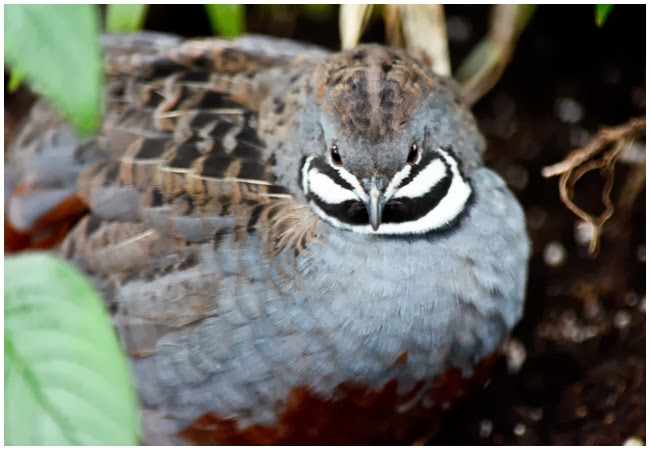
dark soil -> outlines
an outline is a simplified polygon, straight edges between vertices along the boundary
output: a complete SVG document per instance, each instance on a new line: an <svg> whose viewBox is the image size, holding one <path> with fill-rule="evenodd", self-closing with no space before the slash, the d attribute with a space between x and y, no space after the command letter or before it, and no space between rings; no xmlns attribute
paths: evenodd
<svg viewBox="0 0 650 450"><path fill-rule="evenodd" d="M525 316L517 328L496 376L485 391L470 398L452 414L449 425L431 444L598 444L619 445L631 439L646 440L645 297L645 179L636 197L625 183L638 171L646 172L644 164L618 163L613 198L618 209L603 229L600 252L594 259L588 255L587 246L575 231L578 220L560 201L557 178L543 179L541 168L564 159L571 149L584 145L601 125L618 125L635 116L645 115L645 6L616 6L603 28L595 27L593 6L540 6L523 34L511 64L495 88L473 108L489 143L485 161L506 179L526 210L533 251ZM248 31L293 37L335 49L338 45L336 12L324 22L300 16L292 6L271 21L264 7L248 7ZM489 8L485 6L447 7L452 62L457 65L486 32ZM145 28L193 36L211 34L201 6L157 5L152 7ZM576 187L577 203L596 215L604 208L600 199L604 182L598 174L586 176ZM372 25L362 40L384 42L382 25ZM11 99L5 95L6 109L11 107ZM645 141L637 150L645 156Z"/></svg>

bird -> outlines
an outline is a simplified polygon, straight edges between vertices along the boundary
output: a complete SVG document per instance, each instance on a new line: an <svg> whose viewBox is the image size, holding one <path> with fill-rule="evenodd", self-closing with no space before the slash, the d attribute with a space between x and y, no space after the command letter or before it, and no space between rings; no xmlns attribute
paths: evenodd
<svg viewBox="0 0 650 450"><path fill-rule="evenodd" d="M521 205L501 177L483 164L485 140L454 79L434 74L425 64L401 50L368 43L338 53L284 39L248 35L228 42L217 38L185 39L163 33L103 36L106 79L105 116L95 136L79 136L48 104L39 100L11 145L5 176L6 223L19 233L59 227L66 209L77 223L65 226L64 239L53 251L81 269L101 294L130 363L141 406L141 441L148 444L405 444L429 437L444 426L445 414L463 395L486 385L500 350L523 313L530 246Z"/></svg>

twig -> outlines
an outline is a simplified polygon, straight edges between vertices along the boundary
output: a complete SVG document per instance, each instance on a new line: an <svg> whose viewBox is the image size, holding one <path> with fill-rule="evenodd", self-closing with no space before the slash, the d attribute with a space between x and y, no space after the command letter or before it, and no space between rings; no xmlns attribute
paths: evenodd
<svg viewBox="0 0 650 450"><path fill-rule="evenodd" d="M616 162L625 148L646 134L646 117L631 118L626 124L613 127L601 128L596 135L586 146L573 150L563 161L546 167L542 169L542 175L546 178L560 175L559 185L560 195L563 202L574 214L593 227L593 231L589 247L590 254L594 256L598 253L600 232L606 221L610 219L614 211L614 205L611 199L611 192L614 181L614 170ZM601 173L606 179L604 188L602 192L602 200L606 209L597 217L591 215L576 205L572 198L575 185L586 173L600 168ZM592 158L602 153L599 159Z"/></svg>

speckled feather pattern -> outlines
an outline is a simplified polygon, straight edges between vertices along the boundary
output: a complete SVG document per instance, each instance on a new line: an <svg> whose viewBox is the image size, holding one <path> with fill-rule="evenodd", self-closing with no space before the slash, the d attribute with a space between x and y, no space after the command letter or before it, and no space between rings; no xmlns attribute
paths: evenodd
<svg viewBox="0 0 650 450"><path fill-rule="evenodd" d="M522 315L529 248L522 210L502 179L481 164L484 141L452 81L437 76L401 52L371 45L335 56L314 48L262 39L266 52L246 41L181 41L142 34L140 38L108 40L109 103L104 128L93 144L97 162L89 157L78 163L80 170L68 177L93 211L71 233L59 252L85 270L103 294L131 361L143 405L144 441L151 443L179 443L175 434L208 412L222 419L236 419L239 429L255 425L273 426L291 390L304 387L327 401L343 382L378 389L395 379L402 395L456 366L469 376L475 363L495 350ZM381 155L403 145L401 134L425 127L428 146L453 146L475 193L470 207L454 229L410 237L362 235L338 229L321 220L307 205L297 179L302 157L324 150L333 132L344 150L362 142L373 147L368 164L389 167ZM344 134L331 120L340 116L344 129L364 132ZM433 114L413 118L424 106L433 107ZM394 364L406 353L406 362Z"/></svg>

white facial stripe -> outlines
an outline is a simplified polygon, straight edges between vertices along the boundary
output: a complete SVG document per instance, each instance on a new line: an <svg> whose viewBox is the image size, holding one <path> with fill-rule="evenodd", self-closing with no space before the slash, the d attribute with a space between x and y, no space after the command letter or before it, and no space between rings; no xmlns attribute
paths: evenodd
<svg viewBox="0 0 650 450"><path fill-rule="evenodd" d="M417 165L421 162L422 158L422 151L420 150L419 149L418 154L416 161L412 164Z"/></svg>
<svg viewBox="0 0 650 450"><path fill-rule="evenodd" d="M307 193L308 191L309 193L309 181L308 172L310 165L311 161L315 158L312 156L306 159L304 164L301 170L302 172L302 184L303 192Z"/></svg>
<svg viewBox="0 0 650 450"><path fill-rule="evenodd" d="M309 170L311 161L316 157L312 156L307 158L302 168L302 186L304 193L313 192L326 202L327 200L323 197L329 194L326 192L327 186L331 186L330 183L336 185L333 189L338 190L343 189L350 193L350 191L341 187L328 177L318 173L329 180L324 180L320 177L316 177L322 183L326 183L323 185L314 187L312 184L313 180L312 172L318 172L315 169ZM343 167L333 165L330 159L329 165L336 170L340 176L354 188L354 195L346 200L354 199L355 200L367 201L368 197L357 178ZM322 195L318 194L315 189L319 191Z"/></svg>
<svg viewBox="0 0 650 450"><path fill-rule="evenodd" d="M439 159L434 159L422 170L416 175L412 181L398 190L394 197L395 198L417 198L426 194L446 176L446 165Z"/></svg>
<svg viewBox="0 0 650 450"><path fill-rule="evenodd" d="M335 167L341 177L352 186L359 199L363 201L367 201L368 196L362 187L357 177L342 167Z"/></svg>
<svg viewBox="0 0 650 450"><path fill-rule="evenodd" d="M471 195L471 186L461 176L458 167L457 161L443 150L438 151L449 165L452 173L452 181L446 196L430 211L424 216L414 221L398 223L382 223L377 231L372 230L371 224L363 225L350 225L328 215L313 202L310 203L315 212L324 220L337 227L364 234L393 234L397 235L412 234L423 234L433 230L441 228L449 224L462 213ZM437 160L438 164L430 163L436 168L428 167L419 174L414 179L408 186L410 186L429 168L429 174L432 178L422 181L412 188L411 192L416 193L420 192L425 185L430 190L444 175L444 165L441 160ZM442 165L443 173L435 182L431 182L439 172ZM398 191L397 197L401 195L406 186Z"/></svg>
<svg viewBox="0 0 650 450"><path fill-rule="evenodd" d="M358 201L358 197L351 191L343 187L338 184L328 176L319 172L315 168L308 171L309 187L309 191L319 197L320 199L329 204L336 204L351 200Z"/></svg>
<svg viewBox="0 0 650 450"><path fill-rule="evenodd" d="M408 164L403 167L400 171L395 174L393 178L390 182L385 191L385 195L387 198L391 198L403 180L407 178L410 174L412 169L412 165Z"/></svg>

